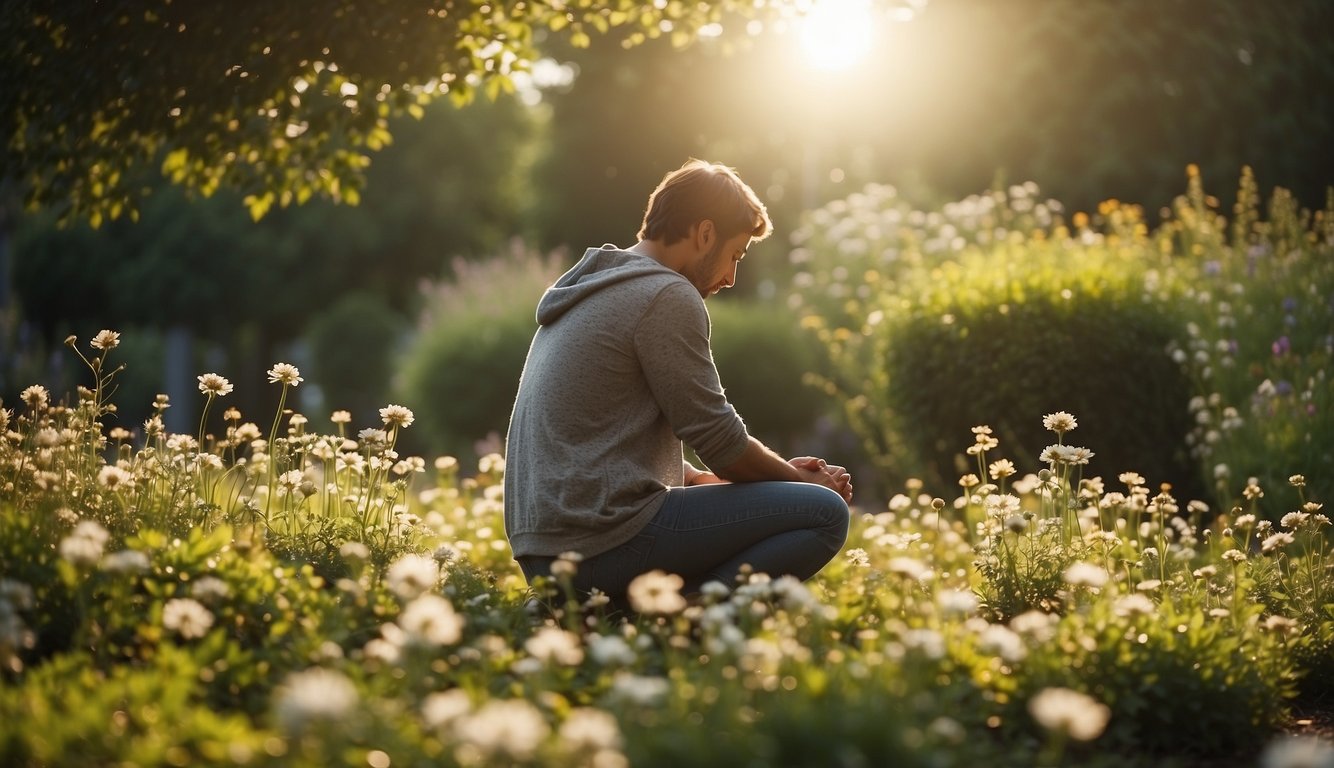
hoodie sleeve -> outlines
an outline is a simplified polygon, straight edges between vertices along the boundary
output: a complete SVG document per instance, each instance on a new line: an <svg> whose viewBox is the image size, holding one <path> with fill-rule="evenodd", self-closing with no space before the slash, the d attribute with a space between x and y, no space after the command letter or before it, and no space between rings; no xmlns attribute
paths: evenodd
<svg viewBox="0 0 1334 768"><path fill-rule="evenodd" d="M702 298L687 281L669 284L652 301L634 329L635 350L651 391L676 436L693 449L704 463L713 468L727 467L740 458L748 442L748 435L743 422L724 394L711 353L709 341L709 319Z"/></svg>

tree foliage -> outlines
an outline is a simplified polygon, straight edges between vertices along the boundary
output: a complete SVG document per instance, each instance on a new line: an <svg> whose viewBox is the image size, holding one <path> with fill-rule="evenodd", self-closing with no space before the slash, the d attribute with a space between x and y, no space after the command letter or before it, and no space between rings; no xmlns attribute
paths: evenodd
<svg viewBox="0 0 1334 768"><path fill-rule="evenodd" d="M355 204L359 198L369 154L390 143L389 118L399 114L419 115L426 104L442 95L464 103L481 91L493 96L514 89L513 78L539 57L538 43L556 33L578 48L589 45L592 35L622 28L626 45L666 34L678 45L690 43L700 28L732 12L749 18L773 12L775 4L738 0L716 3L567 0L503 2L492 0L319 0L312 2L128 0L70 3L57 0L10 0L0 7L0 68L6 84L0 91L4 173L16 182L29 208L53 207L93 223L137 214L146 189L144 169L156 167L174 182L206 196L224 186L240 191L253 216L316 196Z"/></svg>

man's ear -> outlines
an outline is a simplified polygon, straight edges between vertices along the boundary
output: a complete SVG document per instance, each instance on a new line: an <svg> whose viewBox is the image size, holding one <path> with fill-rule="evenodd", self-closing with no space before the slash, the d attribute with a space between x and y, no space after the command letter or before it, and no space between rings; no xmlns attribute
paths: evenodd
<svg viewBox="0 0 1334 768"><path fill-rule="evenodd" d="M707 251L712 248L717 235L716 227L713 221L709 219L704 219L697 224L695 233L696 245L703 250Z"/></svg>

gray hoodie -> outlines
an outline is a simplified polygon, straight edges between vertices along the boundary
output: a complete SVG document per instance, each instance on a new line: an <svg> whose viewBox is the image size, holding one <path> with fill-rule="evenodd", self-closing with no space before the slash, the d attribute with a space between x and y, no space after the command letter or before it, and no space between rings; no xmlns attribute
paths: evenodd
<svg viewBox="0 0 1334 768"><path fill-rule="evenodd" d="M635 537L660 508L670 487L684 485L682 440L710 467L724 467L740 459L749 439L744 424L725 396L709 349L709 318L700 293L686 278L653 259L607 246L592 248L544 294L537 308L538 327L525 363L507 437L504 511L506 531L515 556L553 556L572 550L590 558Z"/></svg>

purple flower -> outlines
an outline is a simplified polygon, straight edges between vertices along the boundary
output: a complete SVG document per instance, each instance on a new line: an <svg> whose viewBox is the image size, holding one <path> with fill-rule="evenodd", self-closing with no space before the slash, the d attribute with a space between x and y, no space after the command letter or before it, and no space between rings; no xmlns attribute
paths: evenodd
<svg viewBox="0 0 1334 768"><path fill-rule="evenodd" d="M1294 312L1298 305L1298 301L1293 297L1285 297L1282 302L1282 307L1285 312L1290 313Z"/></svg>
<svg viewBox="0 0 1334 768"><path fill-rule="evenodd" d="M1274 356L1283 356L1289 353L1291 349L1291 342L1285 334L1271 344L1271 349Z"/></svg>
<svg viewBox="0 0 1334 768"><path fill-rule="evenodd" d="M1221 274L1221 262L1216 259L1207 261L1204 265L1204 273L1209 276L1216 276Z"/></svg>
<svg viewBox="0 0 1334 768"><path fill-rule="evenodd" d="M1279 380L1275 386L1276 393L1280 396L1286 396L1292 394L1294 388L1292 384L1286 380Z"/></svg>

